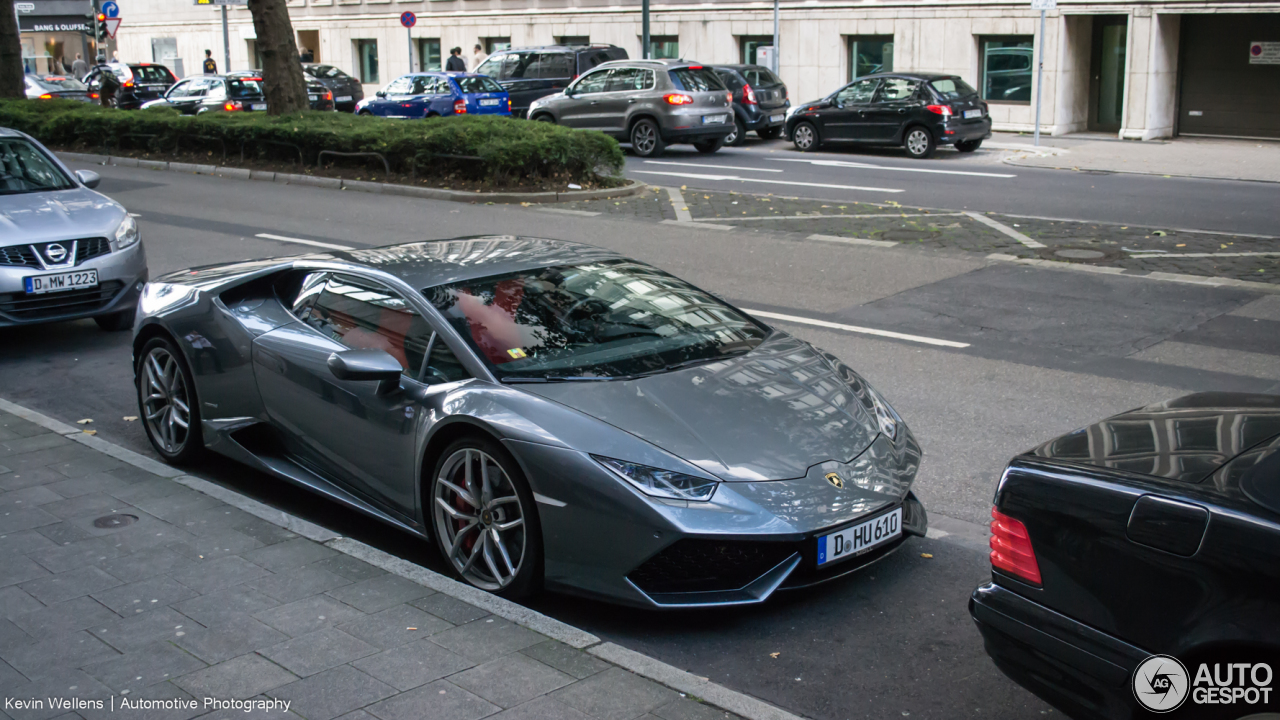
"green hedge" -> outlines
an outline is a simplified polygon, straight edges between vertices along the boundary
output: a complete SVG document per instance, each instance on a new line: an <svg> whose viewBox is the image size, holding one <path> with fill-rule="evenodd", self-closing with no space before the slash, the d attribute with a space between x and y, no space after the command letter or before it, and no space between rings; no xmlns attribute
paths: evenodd
<svg viewBox="0 0 1280 720"><path fill-rule="evenodd" d="M579 183L619 176L625 159L616 141L599 132L570 129L551 124L493 116L467 116L405 121L330 112L310 112L289 116L269 116L264 113L208 113L197 117L183 116L170 109L121 111L73 101L0 100L0 127L15 128L55 147L106 150L123 148L146 149L163 155L177 150L226 151L229 162L238 161L242 147L245 157L268 157L281 160L301 158L305 165L314 166L321 150L381 153L391 164L393 172L414 173L418 178L462 175L496 184L552 178Z"/></svg>

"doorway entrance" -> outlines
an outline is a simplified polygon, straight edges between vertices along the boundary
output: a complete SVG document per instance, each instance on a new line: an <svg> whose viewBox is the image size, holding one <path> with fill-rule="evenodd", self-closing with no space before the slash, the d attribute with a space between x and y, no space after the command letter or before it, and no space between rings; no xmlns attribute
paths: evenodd
<svg viewBox="0 0 1280 720"><path fill-rule="evenodd" d="M1118 132L1122 125L1125 83L1128 15L1100 15L1093 18L1092 51L1090 71L1090 93L1088 129L1093 131Z"/></svg>
<svg viewBox="0 0 1280 720"><path fill-rule="evenodd" d="M298 49L300 57L305 62L322 62L320 47L319 30L297 30Z"/></svg>

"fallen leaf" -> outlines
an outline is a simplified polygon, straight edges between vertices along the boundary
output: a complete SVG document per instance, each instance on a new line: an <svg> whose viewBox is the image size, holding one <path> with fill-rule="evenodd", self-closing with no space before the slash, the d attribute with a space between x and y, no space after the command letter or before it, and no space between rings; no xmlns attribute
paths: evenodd
<svg viewBox="0 0 1280 720"><path fill-rule="evenodd" d="M932 559L933 555L929 553L921 553L921 557L927 559Z"/></svg>
<svg viewBox="0 0 1280 720"><path fill-rule="evenodd" d="M1128 228L1128 226L1123 226L1119 229L1123 230L1127 230Z"/></svg>
<svg viewBox="0 0 1280 720"><path fill-rule="evenodd" d="M686 190L687 188L687 186L683 185L681 186L681 190Z"/></svg>
<svg viewBox="0 0 1280 720"><path fill-rule="evenodd" d="M91 419L85 418L87 419L82 419L77 421L77 424L81 424L81 425L93 423L94 421Z"/></svg>
<svg viewBox="0 0 1280 720"><path fill-rule="evenodd" d="M407 627L406 630L411 631L415 631L419 629L416 627Z"/></svg>
<svg viewBox="0 0 1280 720"><path fill-rule="evenodd" d="M1165 231L1161 230L1157 230L1152 232L1152 235L1159 236L1166 236L1167 234Z"/></svg>
<svg viewBox="0 0 1280 720"><path fill-rule="evenodd" d="M89 435L96 435L98 431L92 430L84 430L83 433Z"/></svg>
<svg viewBox="0 0 1280 720"><path fill-rule="evenodd" d="M774 653L770 653L770 657L777 659L780 655L780 652L772 652Z"/></svg>
<svg viewBox="0 0 1280 720"><path fill-rule="evenodd" d="M1184 247L1187 245L1184 243L1180 243L1182 244L1176 244L1175 248L1176 247Z"/></svg>
<svg viewBox="0 0 1280 720"><path fill-rule="evenodd" d="M123 416L123 420L128 422L132 422L137 420L139 418L136 416Z"/></svg>

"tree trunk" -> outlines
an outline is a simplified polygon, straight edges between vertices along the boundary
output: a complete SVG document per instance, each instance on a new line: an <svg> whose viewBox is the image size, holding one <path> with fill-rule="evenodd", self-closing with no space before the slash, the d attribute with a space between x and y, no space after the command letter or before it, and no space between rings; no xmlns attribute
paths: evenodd
<svg viewBox="0 0 1280 720"><path fill-rule="evenodd" d="M15 8L13 0L0 0L0 98L25 98L24 71L21 58L21 45Z"/></svg>
<svg viewBox="0 0 1280 720"><path fill-rule="evenodd" d="M276 115L299 113L310 108L294 33L285 0L247 0L252 16L263 63L262 71L269 114ZM0 0L2 4L12 0Z"/></svg>

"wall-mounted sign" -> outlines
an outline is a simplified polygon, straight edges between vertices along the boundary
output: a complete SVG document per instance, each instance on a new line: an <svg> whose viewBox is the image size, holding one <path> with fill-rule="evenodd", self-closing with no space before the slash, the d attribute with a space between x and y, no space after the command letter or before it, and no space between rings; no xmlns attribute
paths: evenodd
<svg viewBox="0 0 1280 720"><path fill-rule="evenodd" d="M1259 41L1250 43L1249 56L1249 64L1280 64L1280 41Z"/></svg>
<svg viewBox="0 0 1280 720"><path fill-rule="evenodd" d="M40 32L44 33L77 32L92 33L93 31L88 19L81 16L52 16L30 15L18 15L20 32Z"/></svg>
<svg viewBox="0 0 1280 720"><path fill-rule="evenodd" d="M18 13L31 13L35 11L35 4L30 2L19 2L15 4L15 8Z"/></svg>

